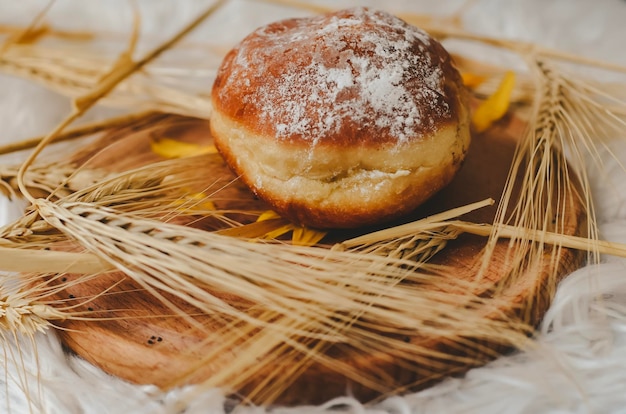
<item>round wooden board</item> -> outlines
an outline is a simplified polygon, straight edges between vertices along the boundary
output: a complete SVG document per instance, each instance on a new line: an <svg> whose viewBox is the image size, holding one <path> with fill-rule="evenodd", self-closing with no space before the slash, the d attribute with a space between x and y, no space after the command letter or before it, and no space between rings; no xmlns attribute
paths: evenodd
<svg viewBox="0 0 626 414"><path fill-rule="evenodd" d="M59 323L59 335L68 348L105 371L134 383L154 384L165 389L182 384L177 380L184 377L186 382L198 382L215 374L216 367L242 356L234 353L223 353L197 370L197 362L210 353L214 342L206 340L206 332L179 318L169 316L172 312L122 273L114 272L72 284L52 298L78 304L78 309L103 320L67 320ZM349 392L365 401L391 394L425 387L447 376L462 373L495 357L498 353L507 351L499 344L485 344L465 349L440 338L418 336L405 338L406 342L444 353L467 356L457 364L413 364L409 368L382 352L365 353L336 346L331 347L326 351L339 361L367 372L370 379L378 378L375 384L365 385L337 373L330 367L312 362L307 370L296 375L278 361L266 369L292 376L291 385L281 393L272 397L270 402L282 404L303 404L318 403ZM498 200L508 173L516 142L524 126L518 119L510 118L488 132L474 137L466 162L454 181L419 210L416 217L463 205L490 197ZM76 160L89 160L89 166L118 170L159 160L150 149L150 140L165 137L200 143L210 142L208 125L205 121L179 118L177 125L166 130L157 128L125 129L101 138L91 148L76 155ZM556 266L557 274L562 277L580 265L582 256L574 251L562 249L555 263L547 252L544 263L532 270L534 277L522 278L501 293L507 305L495 310L494 314L530 316L531 323L538 324L550 303L550 292L541 288ZM435 257L435 261L455 267L457 276L472 281L477 271L479 253L487 240L478 237L464 236L450 244ZM507 241L500 241L487 273L490 285L499 281L509 270ZM565 226L567 234L579 234L584 225L585 212L577 199L570 199ZM235 393L256 403L268 403L257 391L267 376L260 371L257 382L243 384ZM264 209L263 204L235 184L229 191L253 209ZM491 222L495 208L475 212L463 218L477 222ZM217 173L225 183L233 178L223 164L218 171L210 171L212 181ZM65 275L62 282L76 280L77 276ZM80 305L77 298L95 298Z"/></svg>

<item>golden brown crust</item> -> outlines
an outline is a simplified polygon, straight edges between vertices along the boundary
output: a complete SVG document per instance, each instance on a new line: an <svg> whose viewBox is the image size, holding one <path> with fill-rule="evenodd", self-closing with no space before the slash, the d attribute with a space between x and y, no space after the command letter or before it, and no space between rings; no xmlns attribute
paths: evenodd
<svg viewBox="0 0 626 414"><path fill-rule="evenodd" d="M460 78L444 48L424 32L386 13L360 7L315 17L284 20L258 29L247 37L226 56L217 74L212 93L213 102L222 113L238 121L256 134L275 136L286 141L345 146L372 145L400 140L419 139L447 123L454 123L458 117L458 93Z"/></svg>
<svg viewBox="0 0 626 414"><path fill-rule="evenodd" d="M227 55L218 72L212 93L211 129L217 146L228 164L257 195L268 203L280 214L296 222L318 228L347 228L383 222L410 212L449 182L459 168L469 145L469 116L465 92L459 75L443 47L425 33L386 13L359 8L322 16L278 22L258 29Z"/></svg>

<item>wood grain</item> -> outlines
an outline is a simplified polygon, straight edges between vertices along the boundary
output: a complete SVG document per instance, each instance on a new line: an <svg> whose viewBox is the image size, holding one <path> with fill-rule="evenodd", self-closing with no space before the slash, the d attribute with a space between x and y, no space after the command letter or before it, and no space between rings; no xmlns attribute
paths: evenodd
<svg viewBox="0 0 626 414"><path fill-rule="evenodd" d="M104 319L99 321L69 320L59 323L59 335L66 346L81 357L114 375L135 383L154 384L165 389L180 385L181 377L187 383L198 382L215 374L216 370L240 357L236 348L220 354L197 369L197 365L219 342L219 331L230 322L206 315L197 316L196 321L208 328L203 329L172 315L172 311L154 299L121 272L113 272L74 284L52 297L74 303L89 315ZM306 371L295 376L290 372L294 366L276 361L272 366L272 375L291 375L291 386L270 402L282 404L299 404L318 403L349 392L363 400L422 388L448 376L464 373L469 369L483 364L509 349L507 344L486 343L480 338L470 338L461 346L442 337L428 337L414 335L400 340L415 346L424 346L447 355L463 356L456 364L434 358L427 363L399 361L384 352L364 352L338 344L329 347L326 352L338 361L360 369L371 379L377 378L374 385L367 385L338 374L330 367L311 361ZM475 136L464 166L454 181L419 210L413 218L491 197L497 200L502 190L514 152L516 140L524 126L518 119L512 118L485 134ZM209 143L208 126L202 121L181 118L176 127L165 130L125 129L105 137L76 156L76 160L89 161L89 166L119 170L159 159L149 150L149 140L162 135L197 142ZM534 324L539 323L549 305L553 291L547 288L549 275L555 272L562 278L581 264L582 256L576 251L564 249L557 252L547 251L543 261L528 271L528 275L505 287L501 294L507 304L485 312L485 318L526 318ZM436 262L455 267L459 278L471 280L475 277L485 239L473 236L462 236L434 258ZM511 269L510 252L506 241L500 241L479 293L486 295ZM585 225L585 212L576 198L567 201L566 233L579 235ZM264 376L260 374L257 382L242 383L238 390L229 390L258 403L268 403L255 390L263 384ZM264 207L241 187L234 186L233 190L239 203L249 203L257 209ZM490 222L493 217L493 209L485 209L469 214L467 219L479 222ZM171 299L190 315L195 312L194 308ZM223 165L221 174L230 181L230 172ZM65 282L77 276L67 275ZM116 141L125 135L131 138Z"/></svg>

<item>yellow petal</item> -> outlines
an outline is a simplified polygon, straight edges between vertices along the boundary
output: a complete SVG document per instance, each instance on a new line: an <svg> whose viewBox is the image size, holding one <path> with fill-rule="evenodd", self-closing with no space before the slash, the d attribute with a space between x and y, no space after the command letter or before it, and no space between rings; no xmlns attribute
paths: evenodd
<svg viewBox="0 0 626 414"><path fill-rule="evenodd" d="M212 210L216 209L214 202L210 200L206 194L202 192L194 192L196 193L191 193L185 196L185 200L192 201L200 201L200 203L194 205L197 209Z"/></svg>
<svg viewBox="0 0 626 414"><path fill-rule="evenodd" d="M462 80L465 86L472 89L475 88L481 84L486 80L486 76L478 75L473 73L467 72L461 74Z"/></svg>
<svg viewBox="0 0 626 414"><path fill-rule="evenodd" d="M290 224L283 225L275 229L264 234L262 238L267 239L276 239L281 236L293 230L295 226L294 225L290 223Z"/></svg>
<svg viewBox="0 0 626 414"><path fill-rule="evenodd" d="M312 246L316 244L326 236L327 232L316 230L301 226L298 226L294 228L292 236L292 242L294 245L307 246Z"/></svg>
<svg viewBox="0 0 626 414"><path fill-rule="evenodd" d="M198 205L198 207L203 209L204 210L216 210L216 207L213 201L208 200Z"/></svg>
<svg viewBox="0 0 626 414"><path fill-rule="evenodd" d="M259 215L259 216L256 221L258 222L273 219L278 219L282 217L272 210L268 210Z"/></svg>
<svg viewBox="0 0 626 414"><path fill-rule="evenodd" d="M197 211L216 210L216 207L213 201L209 200L207 196L202 192L197 192L185 195L184 197L174 201L173 205L179 206L188 207L182 211L190 212Z"/></svg>
<svg viewBox="0 0 626 414"><path fill-rule="evenodd" d="M292 242L294 245L311 246L316 244L328 233L307 228L303 226L298 226L291 223L285 223L285 220L277 213L271 210L267 210L260 215L257 219L257 223L267 221L275 221L279 227L270 230L263 234L262 238L267 239L275 239L293 230L292 237Z"/></svg>
<svg viewBox="0 0 626 414"><path fill-rule="evenodd" d="M217 153L217 149L212 145L203 146L196 144L183 142L167 138L163 138L151 142L151 148L154 153L165 158L180 158L206 154L213 154Z"/></svg>
<svg viewBox="0 0 626 414"><path fill-rule="evenodd" d="M275 231L276 229L289 223L285 219L280 219L265 220L225 229L216 231L217 234L233 237L237 237L251 239L266 238L267 233Z"/></svg>
<svg viewBox="0 0 626 414"><path fill-rule="evenodd" d="M271 210L267 210L258 217L256 221L260 222L273 220L280 226L268 231L260 237L266 239L275 239L293 230L295 226L291 223L283 224L284 222L281 218L279 214Z"/></svg>
<svg viewBox="0 0 626 414"><path fill-rule="evenodd" d="M207 197L205 193L201 192L194 192L189 194L188 194L184 197L187 199L191 200L195 200L199 201L204 199Z"/></svg>
<svg viewBox="0 0 626 414"><path fill-rule="evenodd" d="M511 71L507 71L498 88L494 93L483 102L479 106L474 112L472 119L473 124L477 132L482 132L489 128L493 123L503 117L508 110L511 100L511 96L515 83L515 74Z"/></svg>

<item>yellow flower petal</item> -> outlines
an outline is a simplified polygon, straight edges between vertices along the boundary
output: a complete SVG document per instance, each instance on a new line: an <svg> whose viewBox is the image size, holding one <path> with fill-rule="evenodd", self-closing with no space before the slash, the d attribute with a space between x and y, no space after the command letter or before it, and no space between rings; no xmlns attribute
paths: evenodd
<svg viewBox="0 0 626 414"><path fill-rule="evenodd" d="M197 200L199 201L204 199L207 197L205 193L201 192L196 192L188 194L184 197L190 200Z"/></svg>
<svg viewBox="0 0 626 414"><path fill-rule="evenodd" d="M295 226L290 223L282 224L275 228L266 232L261 237L265 239L275 239L293 230ZM276 220L281 219L281 216L277 213L271 210L267 210L258 217L256 221L259 222L274 220L279 224L282 223L282 220Z"/></svg>
<svg viewBox="0 0 626 414"><path fill-rule="evenodd" d="M182 198L175 200L173 204L177 206L188 207L181 210L186 212L201 211L212 210L216 210L216 207L213 201L209 200L206 195L202 192L198 192L192 193L186 195Z"/></svg>
<svg viewBox="0 0 626 414"><path fill-rule="evenodd" d="M265 233L261 238L268 239L275 239L293 230L292 237L292 242L294 245L309 246L316 244L328 233L307 228L303 226L298 226L291 223L283 224L279 224L284 222L280 215L271 210L267 210L260 215L257 219L257 222L276 220L280 226Z"/></svg>
<svg viewBox="0 0 626 414"><path fill-rule="evenodd" d="M472 89L475 88L481 84L486 80L486 77L481 75L474 74L469 72L466 72L461 74L462 80L465 86Z"/></svg>
<svg viewBox="0 0 626 414"><path fill-rule="evenodd" d="M215 210L216 208L214 202L208 198L206 194L202 192L194 192L196 193L191 193L185 196L185 199L191 201L201 201L201 203L195 204L195 207L199 209L210 210Z"/></svg>
<svg viewBox="0 0 626 414"><path fill-rule="evenodd" d="M167 138L162 138L151 142L151 150L156 154L165 158L180 158L206 154L214 154L218 152L215 146L211 145L202 146L197 144L183 142Z"/></svg>
<svg viewBox="0 0 626 414"><path fill-rule="evenodd" d="M287 224L286 220L278 218L278 219L259 221L252 223L216 231L217 234L226 235L226 236L253 239L266 238L266 234L274 231L278 228Z"/></svg>
<svg viewBox="0 0 626 414"><path fill-rule="evenodd" d="M282 217L272 210L268 210L259 215L259 216L256 221L258 222L273 219L278 219Z"/></svg>
<svg viewBox="0 0 626 414"><path fill-rule="evenodd" d="M298 226L294 228L292 236L292 244L296 245L305 246L312 246L316 244L326 236L327 232L316 230L301 226Z"/></svg>
<svg viewBox="0 0 626 414"><path fill-rule="evenodd" d="M515 83L515 73L511 71L507 71L498 88L494 93L483 102L479 106L474 112L472 119L473 124L477 132L482 132L489 128L493 123L503 117L508 110L511 100L511 96Z"/></svg>
<svg viewBox="0 0 626 414"><path fill-rule="evenodd" d="M265 239L276 239L281 236L293 230L295 226L292 224L286 224L264 234L263 237Z"/></svg>

